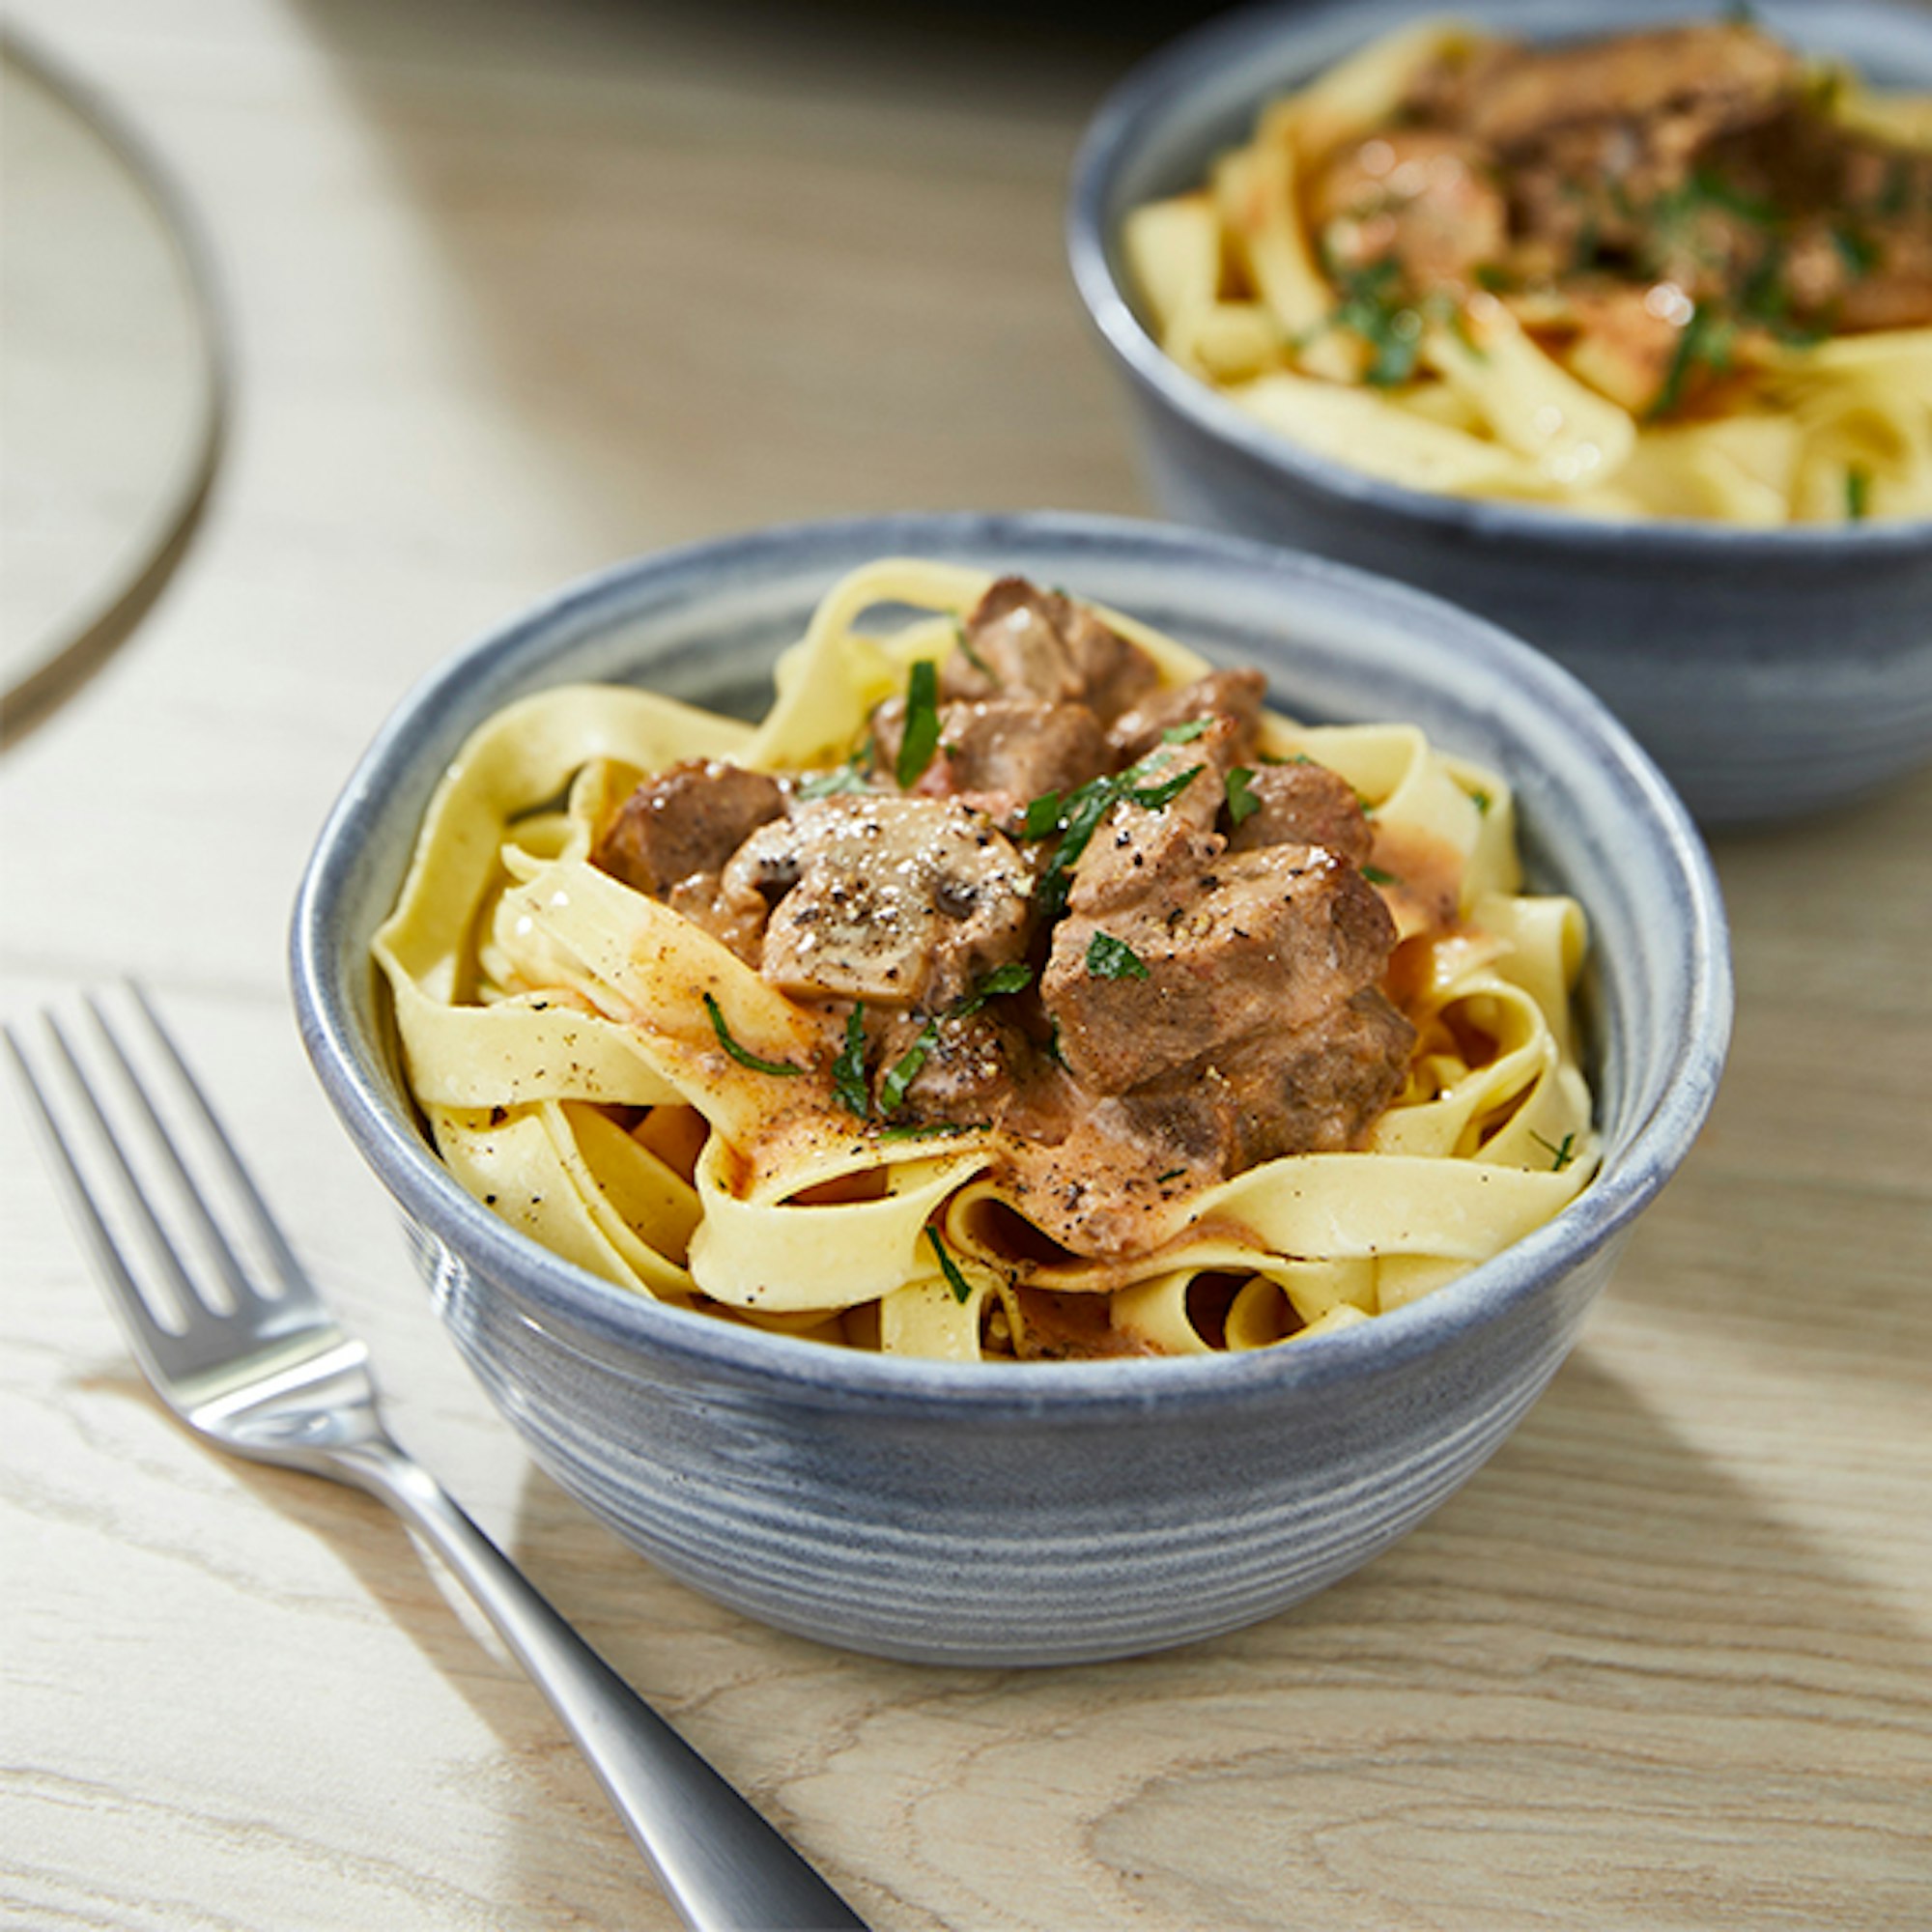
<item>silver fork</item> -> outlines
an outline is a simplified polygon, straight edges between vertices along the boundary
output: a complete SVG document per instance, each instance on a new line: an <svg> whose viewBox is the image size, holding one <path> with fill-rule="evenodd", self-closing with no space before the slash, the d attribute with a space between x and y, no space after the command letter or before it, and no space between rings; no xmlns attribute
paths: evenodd
<svg viewBox="0 0 1932 1932"><path fill-rule="evenodd" d="M63 1107L52 1081L37 1075L13 1027L4 1033L59 1184L149 1382L188 1429L228 1451L341 1481L377 1496L417 1528L461 1578L575 1737L681 1918L697 1932L866 1932L863 1922L757 1812L639 1699L383 1427L365 1347L331 1319L153 1006L138 987L130 989L157 1051L143 1055L174 1093L171 1104L159 1102L98 1001L87 1003L129 1099L125 1139L57 1020L45 1016L48 1038L74 1100ZM197 1256L169 1231L127 1149L137 1136L152 1174L177 1192L177 1218L194 1233ZM177 1142L176 1131L200 1143L197 1158L260 1256L237 1249ZM179 1320L172 1327L158 1318L128 1234L147 1252L146 1280L162 1285ZM97 1164L122 1198L119 1234L86 1175ZM211 1267L227 1292L212 1299L203 1283ZM105 1157L89 1164L78 1152L84 1143Z"/></svg>

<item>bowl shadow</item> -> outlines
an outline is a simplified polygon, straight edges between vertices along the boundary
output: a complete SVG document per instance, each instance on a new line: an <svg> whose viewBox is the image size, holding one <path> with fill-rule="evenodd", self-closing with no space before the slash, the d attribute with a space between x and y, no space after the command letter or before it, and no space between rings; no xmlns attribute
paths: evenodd
<svg viewBox="0 0 1932 1932"><path fill-rule="evenodd" d="M927 1867L919 1817L979 1776L1061 1810L1043 1830L1067 1837L1066 1855L1124 1868L1134 1855L1091 1833L1090 1809L1118 1775L1097 1771L1085 1746L1157 1769L1182 1733L1189 1774L1281 1779L1287 1768L1250 1763L1255 1730L1333 1740L1337 1703L1410 1709L1415 1725L1445 1724L1423 1744L1429 1795L1445 1800L1478 1772L1486 1742L1464 1735L1463 1709L1506 1698L1519 1733L1560 1788L1579 1704L1667 1729L1700 1708L1717 1723L1767 1703L1763 1657L1775 1649L1794 1700L1829 1695L1833 1671L1849 1659L1909 1678L1932 1669L1932 1642L1899 1608L1683 1435L1628 1377L1584 1345L1484 1471L1396 1548L1315 1598L1240 1632L1136 1660L1046 1669L933 1668L865 1658L765 1628L617 1553L607 1534L532 1464L521 1489L513 1535L519 1560L618 1670L884 1926L957 1922L957 1900L936 1918L916 1900L937 1901L964 1880ZM1719 1799L1732 1773L1716 1744L1682 1763L1683 1783ZM1222 1900L1182 1888L1175 1924L1207 1922ZM532 1813L514 1826L520 1852L541 1865L550 1841ZM1706 1647L1707 1668L1685 1679L1679 1665L1687 1642ZM1667 1718L1654 1700L1661 1681L1673 1680Z"/></svg>

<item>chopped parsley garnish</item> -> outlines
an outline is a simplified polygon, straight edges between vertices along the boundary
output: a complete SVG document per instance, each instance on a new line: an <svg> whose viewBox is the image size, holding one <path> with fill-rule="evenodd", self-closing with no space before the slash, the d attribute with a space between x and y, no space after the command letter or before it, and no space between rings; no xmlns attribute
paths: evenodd
<svg viewBox="0 0 1932 1932"><path fill-rule="evenodd" d="M1148 784L1129 784L1125 794L1128 801L1147 810L1157 810L1172 803L1205 767L1194 765L1165 780ZM1124 777L1130 781L1145 769L1138 765Z"/></svg>
<svg viewBox="0 0 1932 1932"><path fill-rule="evenodd" d="M863 793L868 789L865 773L861 770L860 757L856 754L838 767L810 777L800 783L797 794L801 801L813 801L843 793Z"/></svg>
<svg viewBox="0 0 1932 1932"><path fill-rule="evenodd" d="M1906 213L1910 200L1911 173L1910 156L1901 154L1894 158L1888 170L1885 183L1877 207L1881 215L1895 216Z"/></svg>
<svg viewBox="0 0 1932 1932"><path fill-rule="evenodd" d="M938 1040L940 1018L936 1015L926 1021L908 1049L885 1074L878 1094L878 1111L888 1116L895 1112L903 1102L906 1092L923 1067Z"/></svg>
<svg viewBox="0 0 1932 1932"><path fill-rule="evenodd" d="M1226 797L1232 822L1236 828L1261 808L1263 801L1251 786L1255 773L1248 768L1236 765L1228 772L1226 782Z"/></svg>
<svg viewBox="0 0 1932 1932"><path fill-rule="evenodd" d="M1789 326L1790 295L1784 280L1784 250L1775 242L1768 245L1740 289L1737 299L1740 314L1777 332Z"/></svg>
<svg viewBox="0 0 1932 1932"><path fill-rule="evenodd" d="M938 1262L943 1275L956 1302L962 1305L970 1300L972 1293L971 1286L950 1254L937 1230L928 1225L924 1233Z"/></svg>
<svg viewBox="0 0 1932 1932"><path fill-rule="evenodd" d="M864 744L841 764L830 771L819 773L802 781L797 789L800 800L811 801L841 793L861 793L867 790L877 766L876 737L868 733Z"/></svg>
<svg viewBox="0 0 1932 1932"><path fill-rule="evenodd" d="M856 1004L847 1020L843 1045L834 1064L833 1082L835 1098L850 1112L862 1120L867 1118L872 1110L865 1062L864 1005L862 1001Z"/></svg>
<svg viewBox="0 0 1932 1932"><path fill-rule="evenodd" d="M1686 387L1695 369L1703 367L1719 374L1729 367L1733 330L1731 325L1718 316L1707 303L1697 303L1682 328L1668 373L1647 413L1653 419L1669 414L1682 402Z"/></svg>
<svg viewBox="0 0 1932 1932"><path fill-rule="evenodd" d="M1070 1071L1061 1044L1061 1022L1056 1018L1051 1021L1049 1034L1043 1049L1052 1061L1063 1068Z"/></svg>
<svg viewBox="0 0 1932 1932"><path fill-rule="evenodd" d="M1871 479L1869 471L1861 466L1854 465L1847 469L1845 479L1845 498L1847 519L1854 522L1862 521L1868 516Z"/></svg>
<svg viewBox="0 0 1932 1932"><path fill-rule="evenodd" d="M1397 262L1386 257L1369 266L1346 271L1337 277L1342 298L1329 319L1332 326L1357 334L1373 353L1363 380L1372 386L1389 387L1410 380L1419 359L1423 331L1423 316L1401 290Z"/></svg>
<svg viewBox="0 0 1932 1932"><path fill-rule="evenodd" d="M997 686L1000 681L992 669L974 648L963 621L955 614L952 619L955 646L971 666L991 683Z"/></svg>
<svg viewBox="0 0 1932 1932"><path fill-rule="evenodd" d="M1036 839L1061 833L1060 842L1042 871L1035 894L1040 910L1049 919L1064 910L1071 869L1109 810L1123 800L1156 811L1168 806L1205 767L1197 764L1163 780L1151 781L1157 752L1123 773L1091 780L1068 794L1049 793L1029 803L1022 826L1023 837Z"/></svg>
<svg viewBox="0 0 1932 1932"><path fill-rule="evenodd" d="M1167 728L1161 733L1162 741L1169 744L1179 744L1192 742L1208 730L1211 721L1205 717L1199 717Z"/></svg>
<svg viewBox="0 0 1932 1932"><path fill-rule="evenodd" d="M1493 801L1490 792L1480 788L1472 788L1467 794L1480 814L1487 815L1492 807Z"/></svg>
<svg viewBox="0 0 1932 1932"><path fill-rule="evenodd" d="M1398 876L1378 867L1372 865L1364 865L1359 868L1363 878L1372 885L1394 887L1402 883Z"/></svg>
<svg viewBox="0 0 1932 1932"><path fill-rule="evenodd" d="M980 1130L984 1122L940 1122L900 1123L887 1126L880 1130L878 1138L883 1142L900 1142L939 1137L954 1136Z"/></svg>
<svg viewBox="0 0 1932 1932"><path fill-rule="evenodd" d="M1102 931L1095 930L1090 941L1085 957L1087 972L1094 977L1108 980L1147 980L1150 976L1148 967L1126 943Z"/></svg>
<svg viewBox="0 0 1932 1932"><path fill-rule="evenodd" d="M1848 226L1837 224L1831 229L1832 241L1849 275L1854 279L1864 279L1877 266L1880 258L1878 249L1869 239Z"/></svg>
<svg viewBox="0 0 1932 1932"><path fill-rule="evenodd" d="M1060 828L1065 797L1058 790L1036 797L1027 806L1021 829L1023 838L1034 840L1044 838Z"/></svg>
<svg viewBox="0 0 1932 1932"><path fill-rule="evenodd" d="M1529 1136L1552 1155L1551 1172L1560 1173L1576 1159L1576 1132L1567 1133L1560 1144L1553 1143L1532 1129Z"/></svg>
<svg viewBox="0 0 1932 1932"><path fill-rule="evenodd" d="M1513 279L1507 270L1495 264L1478 264L1472 272L1479 288L1492 294L1508 292L1513 286Z"/></svg>
<svg viewBox="0 0 1932 1932"><path fill-rule="evenodd" d="M909 1088L937 1045L943 1021L968 1018L981 1009L991 999L1023 990L1032 980L1032 967L1025 962L1014 961L996 968L978 982L971 991L944 1012L928 1017L904 1054L886 1071L877 1095L877 1112L888 1117L898 1110Z"/></svg>
<svg viewBox="0 0 1932 1932"><path fill-rule="evenodd" d="M753 1070L774 1076L795 1076L805 1070L793 1063L766 1060L751 1052L732 1037L717 999L708 991L702 995L702 1002L720 1044L731 1059Z"/></svg>
<svg viewBox="0 0 1932 1932"><path fill-rule="evenodd" d="M1779 211L1773 202L1751 194L1713 170L1700 168L1692 176L1686 187L1679 191L1689 205L1701 204L1720 209L1757 225L1769 227L1779 221Z"/></svg>
<svg viewBox="0 0 1932 1932"><path fill-rule="evenodd" d="M965 1018L980 1010L991 999L1019 992L1032 982L1033 968L1024 961L1012 961L996 968L976 983L972 991L949 1010L949 1017Z"/></svg>
<svg viewBox="0 0 1932 1932"><path fill-rule="evenodd" d="M903 733L895 764L895 778L901 790L910 789L926 769L939 744L941 728L937 706L937 671L931 660L915 661L910 670Z"/></svg>
<svg viewBox="0 0 1932 1932"><path fill-rule="evenodd" d="M1155 1185L1162 1185L1171 1180L1183 1177L1187 1171L1184 1167L1178 1167L1166 1171L1155 1178Z"/></svg>

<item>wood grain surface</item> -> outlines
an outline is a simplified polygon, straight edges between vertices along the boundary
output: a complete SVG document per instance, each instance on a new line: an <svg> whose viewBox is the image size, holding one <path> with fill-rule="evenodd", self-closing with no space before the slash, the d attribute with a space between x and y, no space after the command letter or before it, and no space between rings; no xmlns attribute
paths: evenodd
<svg viewBox="0 0 1932 1932"><path fill-rule="evenodd" d="M332 1122L295 1041L281 961L293 883L336 785L404 687L468 636L573 575L649 547L775 520L894 506L1144 508L1114 393L1062 267L1059 203L1080 125L1155 21L1104 37L1043 28L1027 10L450 0L19 0L13 14L134 115L199 202L224 270L240 355L237 426L204 526L174 581L121 655L0 763L0 946L8 1018L131 969L156 987L254 1154L304 1254L376 1353L398 1430L586 1634L887 1932L1227 1928L1909 1928L1932 1915L1932 773L1829 822L1719 842L1742 1003L1733 1064L1710 1131L1638 1233L1577 1355L1493 1463L1417 1534L1319 1600L1233 1637L1129 1663L1043 1673L920 1670L844 1655L753 1626L651 1571L534 1471L440 1333L385 1200ZM377 1505L318 1482L224 1462L173 1428L142 1388L27 1146L16 1108L0 1102L4 1642L0 1642L0 1923L188 1932L526 1932L672 1924L631 1844L541 1699Z"/></svg>

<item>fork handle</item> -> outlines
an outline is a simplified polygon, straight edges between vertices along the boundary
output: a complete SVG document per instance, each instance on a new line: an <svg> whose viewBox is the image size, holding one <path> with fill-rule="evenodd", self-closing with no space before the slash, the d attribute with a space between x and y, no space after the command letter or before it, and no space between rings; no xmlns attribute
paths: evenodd
<svg viewBox="0 0 1932 1932"><path fill-rule="evenodd" d="M386 1439L334 1447L327 1459L358 1487L382 1499L424 1535L452 1568L567 1726L647 1859L671 1904L694 1932L867 1932L864 1922L755 1810L617 1676L422 1466Z"/></svg>

